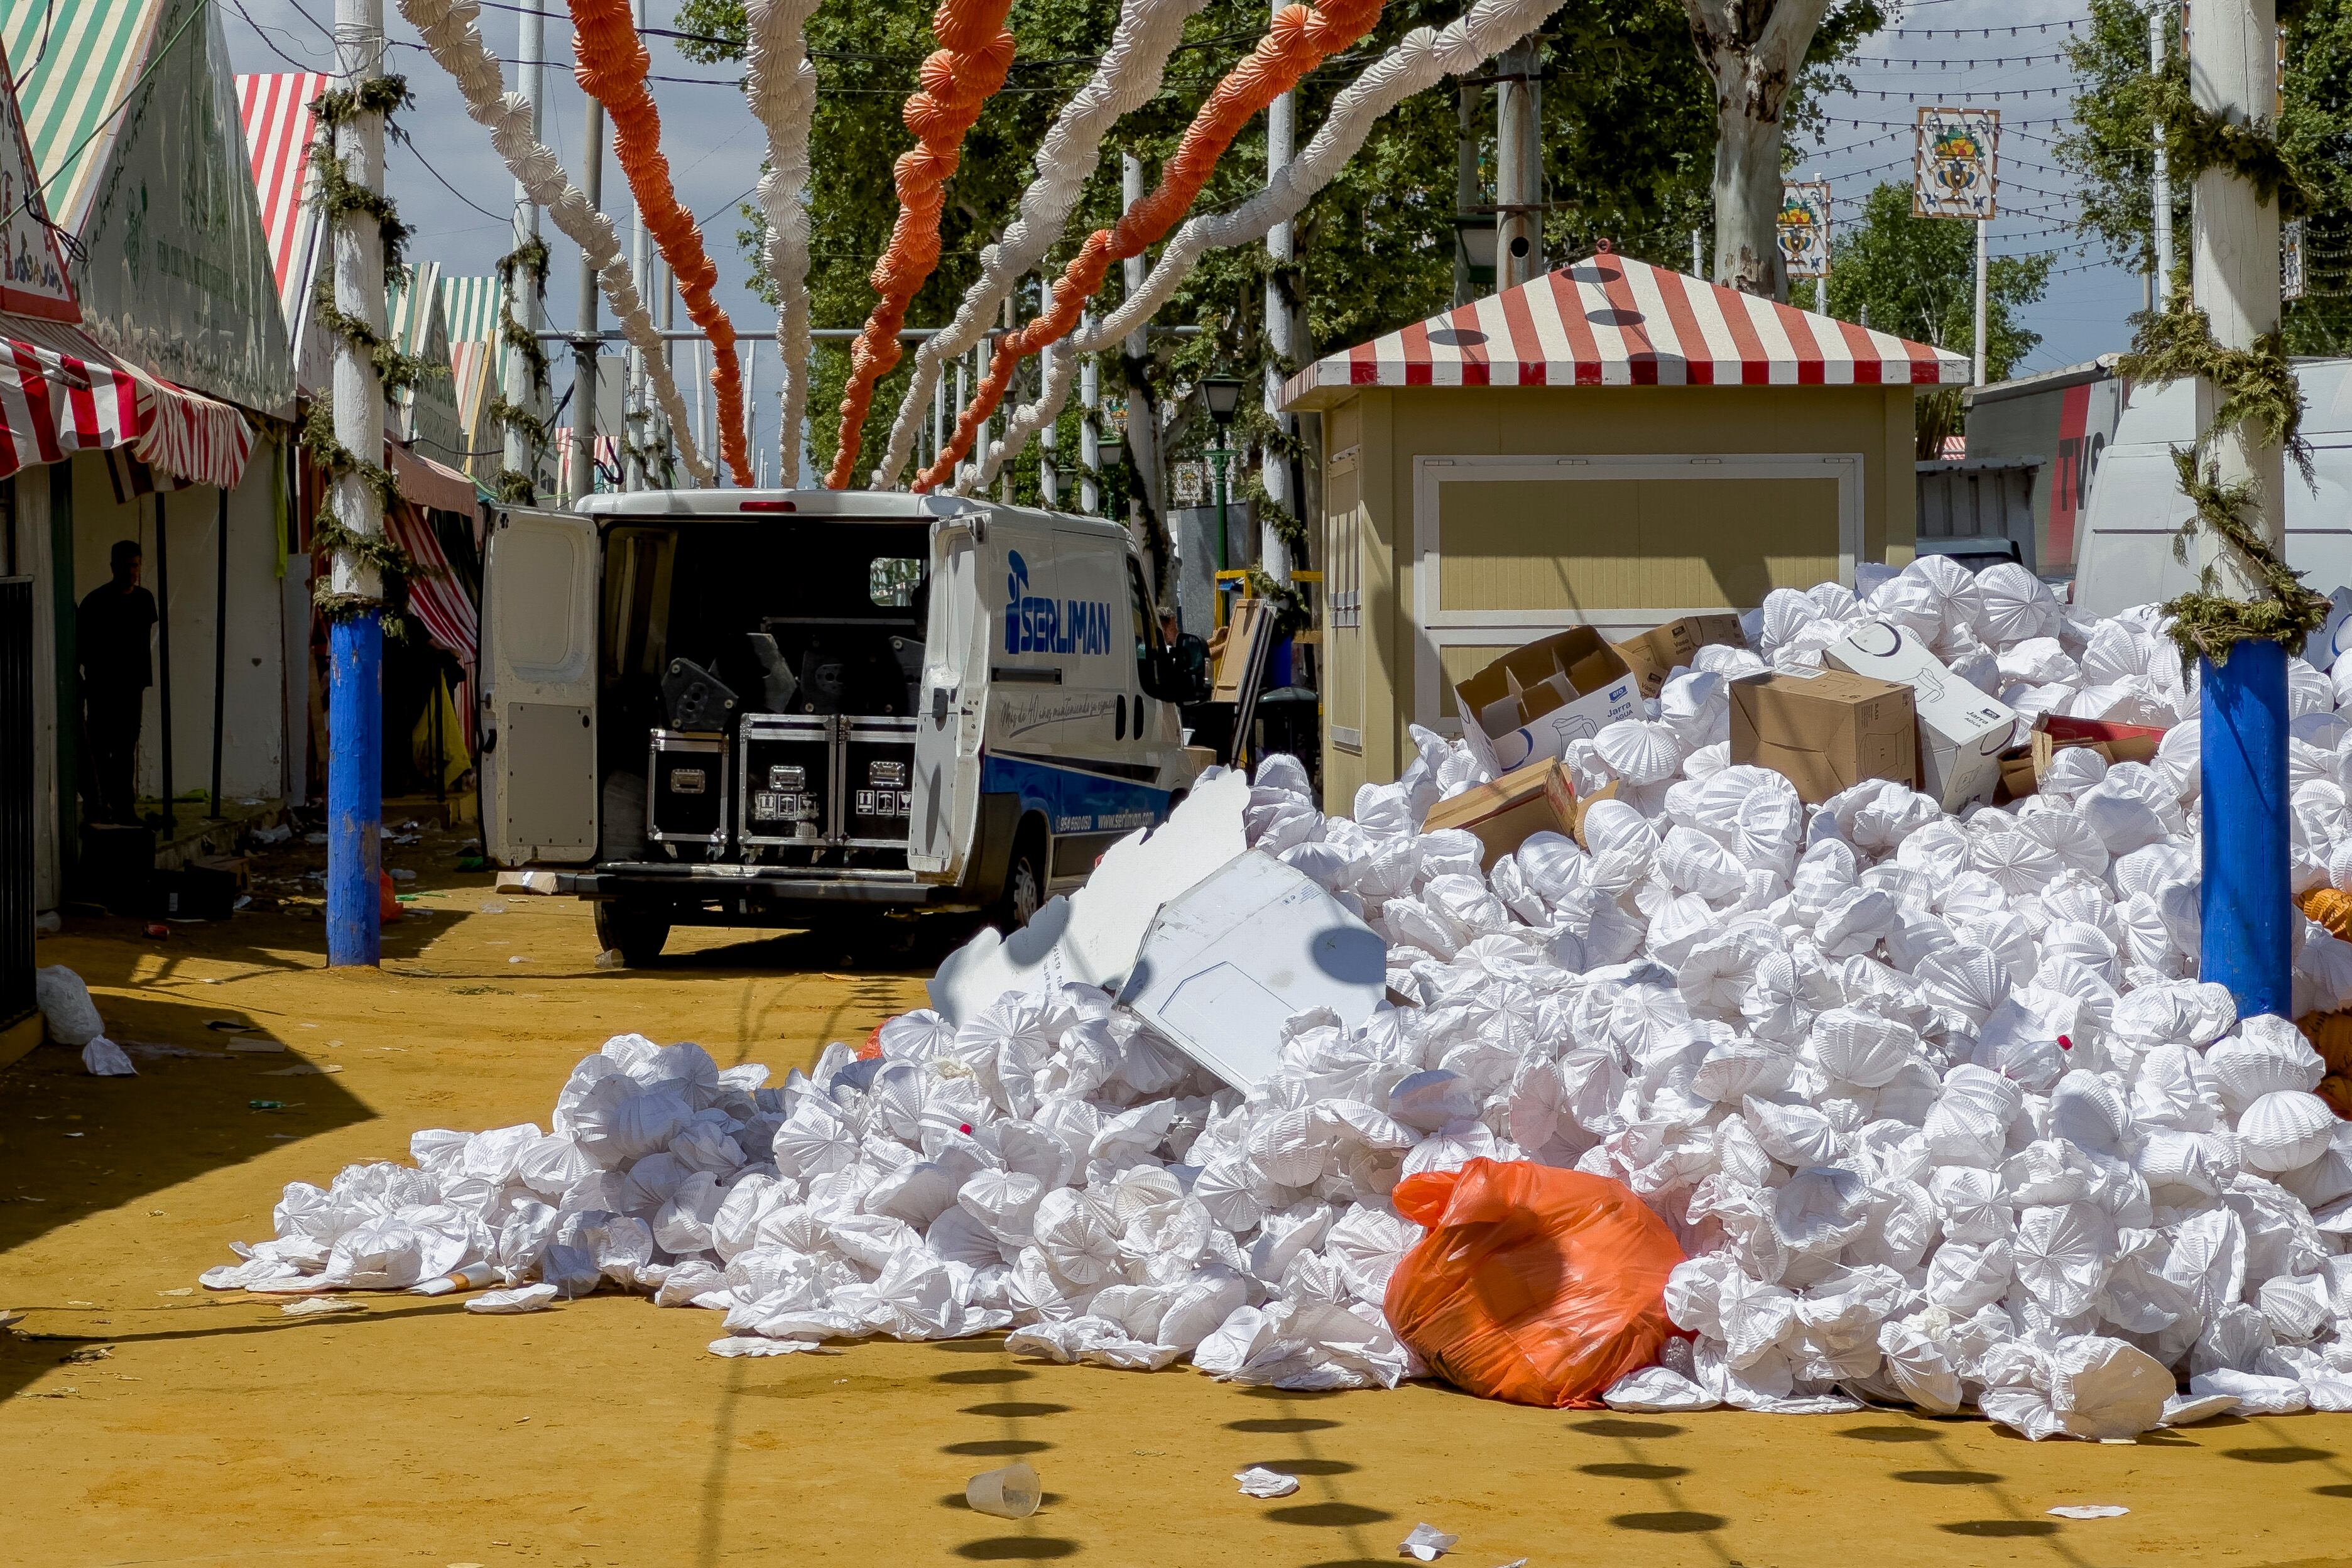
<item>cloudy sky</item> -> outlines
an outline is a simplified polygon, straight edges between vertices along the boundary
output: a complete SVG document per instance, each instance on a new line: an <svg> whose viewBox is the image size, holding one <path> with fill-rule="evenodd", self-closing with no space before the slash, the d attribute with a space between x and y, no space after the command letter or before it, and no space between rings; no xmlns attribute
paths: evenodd
<svg viewBox="0 0 2352 1568"><path fill-rule="evenodd" d="M2024 319L2043 339L2026 369L2055 368L2125 346L2126 315L2141 306L2140 280L2082 251L2066 223L2070 181L2057 170L2048 142L2070 107L2069 73L2058 53L2088 10L2084 0L1909 0L1896 28L1872 40L1851 75L1856 90L1823 106L1835 121L1818 150L1805 145L1800 172L1831 179L1842 205L1880 180L1906 177L1914 107L1973 92L1975 104L2002 110L2004 211L1991 235L1995 254L2061 251L2047 296ZM389 185L417 233L415 253L438 259L449 274L487 272L509 246L513 183L481 130L466 118L458 93L386 0L393 68L407 75L418 105L400 120L411 141L388 151ZM696 214L720 264L719 300L752 338L773 319L743 285L748 265L733 243L737 207L758 176L763 139L726 70L688 63L667 38L651 39L666 145L681 200ZM229 0L221 12L237 71L331 70L333 0ZM578 177L583 100L570 73L570 22L562 0L536 0L547 8L548 141ZM555 263L548 301L555 323L574 320L578 252L551 231ZM520 0L483 0L481 28L496 52L511 61L518 43ZM605 204L625 227L629 220L626 184L607 158ZM649 26L670 26L676 0L651 0ZM757 389L773 391L774 363L754 363Z"/></svg>

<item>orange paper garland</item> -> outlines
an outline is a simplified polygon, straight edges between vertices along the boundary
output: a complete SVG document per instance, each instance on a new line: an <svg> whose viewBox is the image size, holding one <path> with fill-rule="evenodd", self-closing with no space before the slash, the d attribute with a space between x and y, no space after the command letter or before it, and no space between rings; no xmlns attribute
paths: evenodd
<svg viewBox="0 0 2352 1568"><path fill-rule="evenodd" d="M1086 304L1099 289L1111 263L1136 256L1165 237L1190 208L1232 142L1244 125L1322 61L1361 38L1378 20L1383 0L1328 0L1319 7L1294 4L1277 14L1252 55L1228 73L1196 113L1152 192L1127 211L1114 228L1093 232L1055 285L1050 310L999 341L986 377L961 414L950 443L910 487L919 494L950 479L981 426L1003 402L1019 360L1066 337L1079 324Z"/></svg>
<svg viewBox="0 0 2352 1568"><path fill-rule="evenodd" d="M660 118L646 83L651 58L636 33L628 0L569 0L574 26L575 77L583 89L603 105L613 124L616 155L642 217L673 274L691 320L706 332L714 354L710 378L717 398L721 454L739 486L756 483L746 446L741 375L731 321L711 295L719 274L691 216L676 198L668 160L660 148Z"/></svg>
<svg viewBox="0 0 2352 1568"><path fill-rule="evenodd" d="M959 167L961 143L988 100L1002 87L1014 56L1015 41L1004 26L1012 0L944 0L933 16L932 29L940 47L920 67L920 88L906 103L902 118L919 143L898 159L893 173L900 209L887 247L870 277L879 299L852 350L852 373L843 394L837 452L826 483L836 490L849 486L861 455L863 429L877 381L901 360L898 334L909 304L935 269L940 254L940 226L946 182Z"/></svg>

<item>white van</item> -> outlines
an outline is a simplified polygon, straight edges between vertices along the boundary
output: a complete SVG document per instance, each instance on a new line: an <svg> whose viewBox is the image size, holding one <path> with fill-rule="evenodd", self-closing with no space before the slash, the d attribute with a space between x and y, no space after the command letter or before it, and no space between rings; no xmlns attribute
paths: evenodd
<svg viewBox="0 0 2352 1568"><path fill-rule="evenodd" d="M2073 602L2085 616L2107 616L2136 605L2166 601L2194 586L2196 574L2173 554L2174 538L2191 509L2180 490L2171 448L2188 447L2196 436L2194 384L2183 380L2158 387L2135 385L2094 479L2078 552ZM2291 461L2285 469L2286 561L2321 595L2352 584L2352 359L2305 359L2293 363L2306 403L2301 431L2312 447L2315 483L2307 484Z"/></svg>
<svg viewBox="0 0 2352 1568"><path fill-rule="evenodd" d="M482 817L486 847L500 867L561 868L556 887L594 901L598 941L634 964L651 961L675 924L801 927L890 912L982 910L1017 927L1051 894L1080 884L1102 850L1131 829L1162 821L1202 765L1183 745L1176 704L1195 695L1161 633L1144 566L1118 524L958 498L857 491L729 489L601 495L573 513L512 509L494 513L486 548L480 664Z"/></svg>

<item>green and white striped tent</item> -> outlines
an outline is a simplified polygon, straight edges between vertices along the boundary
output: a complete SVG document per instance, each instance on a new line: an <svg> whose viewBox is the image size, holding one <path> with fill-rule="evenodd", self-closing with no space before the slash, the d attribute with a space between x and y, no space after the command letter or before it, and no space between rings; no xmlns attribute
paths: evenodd
<svg viewBox="0 0 2352 1568"><path fill-rule="evenodd" d="M443 309L448 337L453 391L462 426L470 445L470 459L462 467L478 480L492 480L501 467L501 453L489 447L488 409L499 389L499 325L505 298L501 279L492 274L445 278L442 284Z"/></svg>
<svg viewBox="0 0 2352 1568"><path fill-rule="evenodd" d="M389 340L402 352L421 357L435 372L399 394L388 414L395 433L422 454L462 472L467 444L450 374L450 338L443 308L439 263L416 260L392 280L388 297Z"/></svg>
<svg viewBox="0 0 2352 1568"><path fill-rule="evenodd" d="M293 371L221 25L210 0L0 0L0 41L17 77L25 125L53 222L78 240L83 255L73 269L88 332L110 350L174 383L266 414L291 414Z"/></svg>

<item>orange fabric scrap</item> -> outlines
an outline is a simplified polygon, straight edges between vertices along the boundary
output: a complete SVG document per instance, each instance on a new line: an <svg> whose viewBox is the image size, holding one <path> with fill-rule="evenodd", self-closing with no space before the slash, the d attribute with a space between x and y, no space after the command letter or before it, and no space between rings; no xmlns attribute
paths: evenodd
<svg viewBox="0 0 2352 1568"><path fill-rule="evenodd" d="M1055 285L1051 308L1021 329L999 338L987 375L961 414L950 443L911 488L919 494L950 479L981 427L1002 403L1021 359L1068 336L1078 325L1087 303L1099 289L1112 263L1133 258L1166 237L1194 203L1225 150L1246 123L1330 56L1358 42L1380 17L1383 0L1326 0L1319 5L1293 5L1277 13L1254 52L1226 75L1196 113L1152 192L1127 211L1114 228L1093 232Z"/></svg>
<svg viewBox="0 0 2352 1568"><path fill-rule="evenodd" d="M920 89L906 101L902 118L919 143L896 160L894 176L899 210L889 242L869 279L880 297L852 351L852 370L843 395L837 451L826 484L836 490L850 486L861 456L862 434L876 383L902 359L898 335L908 306L935 269L940 255L940 225L946 183L959 166L961 142L986 102L1003 84L1015 53L1015 40L1004 26L1012 0L943 0L932 17L933 32L941 47L926 59L919 70Z"/></svg>
<svg viewBox="0 0 2352 1568"><path fill-rule="evenodd" d="M711 295L719 269L707 253L699 228L675 195L669 162L660 147L660 118L646 85L650 58L635 29L628 0L569 0L574 26L575 76L583 90L602 104L612 123L616 154L640 214L676 279L691 320L706 332L714 353L710 378L717 398L721 454L740 486L756 483L746 446L742 381L731 321Z"/></svg>

